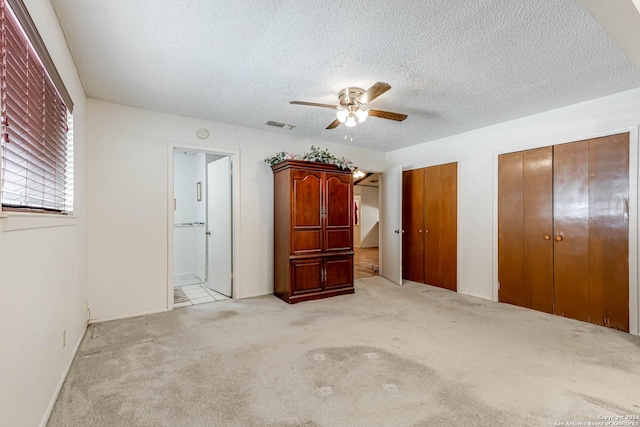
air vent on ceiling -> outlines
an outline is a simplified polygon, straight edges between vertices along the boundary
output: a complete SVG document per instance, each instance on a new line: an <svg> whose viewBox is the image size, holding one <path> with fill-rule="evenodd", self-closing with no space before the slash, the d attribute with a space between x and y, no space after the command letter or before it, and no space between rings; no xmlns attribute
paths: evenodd
<svg viewBox="0 0 640 427"><path fill-rule="evenodd" d="M264 123L266 125L274 127L285 128L288 130L290 130L296 127L296 125L287 124L279 122L272 121L268 121Z"/></svg>

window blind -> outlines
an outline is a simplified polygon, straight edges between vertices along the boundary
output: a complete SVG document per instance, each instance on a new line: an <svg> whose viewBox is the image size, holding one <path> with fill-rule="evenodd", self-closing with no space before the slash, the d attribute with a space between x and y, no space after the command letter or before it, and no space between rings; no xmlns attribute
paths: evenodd
<svg viewBox="0 0 640 427"><path fill-rule="evenodd" d="M0 0L0 29L1 67L0 82L1 98L0 109L2 121L1 158L2 163L1 178L1 200L3 208L12 208L62 212L69 211L68 194L68 146L67 139L69 110L13 10L6 0Z"/></svg>

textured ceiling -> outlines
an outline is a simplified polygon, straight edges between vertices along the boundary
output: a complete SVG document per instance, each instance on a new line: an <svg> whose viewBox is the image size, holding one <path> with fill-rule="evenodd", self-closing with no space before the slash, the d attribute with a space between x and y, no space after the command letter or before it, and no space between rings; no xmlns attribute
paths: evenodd
<svg viewBox="0 0 640 427"><path fill-rule="evenodd" d="M578 0L494 1L407 0L399 3L380 0L180 0L52 0L61 22L89 97L163 112L386 151L415 144L640 86L640 71L632 65ZM333 110L290 105L290 100L336 103L338 91L347 86L368 87L377 81L388 82L393 88L369 105L373 108L406 113L410 117L402 124L373 117L353 129L353 142L344 141L345 126L330 131L323 129L335 118ZM270 128L263 124L267 119L297 125L293 130Z"/></svg>

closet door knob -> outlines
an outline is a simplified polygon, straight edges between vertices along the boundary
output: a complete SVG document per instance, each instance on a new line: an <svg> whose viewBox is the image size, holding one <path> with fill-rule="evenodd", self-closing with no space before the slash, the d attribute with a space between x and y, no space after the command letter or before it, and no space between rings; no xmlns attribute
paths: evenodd
<svg viewBox="0 0 640 427"><path fill-rule="evenodd" d="M543 240L550 240L551 237L549 236L551 235L545 234L543 238L545 239Z"/></svg>
<svg viewBox="0 0 640 427"><path fill-rule="evenodd" d="M422 233L422 230L420 228L419 233Z"/></svg>
<svg viewBox="0 0 640 427"><path fill-rule="evenodd" d="M562 236L558 235L555 237L556 242L557 241L559 241L563 240Z"/></svg>
<svg viewBox="0 0 640 427"><path fill-rule="evenodd" d="M426 231L425 229L425 234L428 234L429 232L428 228Z"/></svg>

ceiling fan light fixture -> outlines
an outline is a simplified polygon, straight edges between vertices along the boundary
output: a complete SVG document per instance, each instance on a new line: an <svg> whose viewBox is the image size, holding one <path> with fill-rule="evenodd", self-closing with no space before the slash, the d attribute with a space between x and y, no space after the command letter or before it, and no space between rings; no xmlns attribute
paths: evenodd
<svg viewBox="0 0 640 427"><path fill-rule="evenodd" d="M327 108L335 111L336 117L326 128L328 131L334 129L343 123L347 127L352 128L365 121L369 115L383 119L392 120L400 122L406 119L407 115L393 112L378 110L364 110L365 106L392 88L388 83L381 82L377 82L366 90L355 87L348 87L342 90L338 94L339 105L301 101L290 101L289 103L295 105L309 106ZM632 0L635 1L640 2L640 0Z"/></svg>

